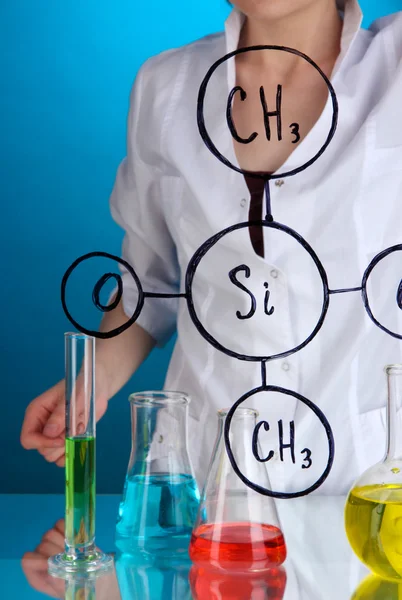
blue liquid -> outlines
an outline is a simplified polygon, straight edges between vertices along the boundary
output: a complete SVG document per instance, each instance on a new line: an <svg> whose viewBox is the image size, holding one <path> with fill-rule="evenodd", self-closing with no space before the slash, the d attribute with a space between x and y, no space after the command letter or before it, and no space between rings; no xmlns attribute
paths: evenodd
<svg viewBox="0 0 402 600"><path fill-rule="evenodd" d="M169 558L162 557L158 554L154 554L152 558L135 556L128 554L118 554L115 564L121 600L192 600L193 596L190 589L189 574L192 562L182 557L182 561L173 561Z"/></svg>
<svg viewBox="0 0 402 600"><path fill-rule="evenodd" d="M150 476L136 475L127 478L119 511L116 529L116 545L119 551L129 553L141 551L148 553L179 552L183 553L187 552L199 505L199 494L197 485L193 477L184 474L174 475L164 473Z"/></svg>

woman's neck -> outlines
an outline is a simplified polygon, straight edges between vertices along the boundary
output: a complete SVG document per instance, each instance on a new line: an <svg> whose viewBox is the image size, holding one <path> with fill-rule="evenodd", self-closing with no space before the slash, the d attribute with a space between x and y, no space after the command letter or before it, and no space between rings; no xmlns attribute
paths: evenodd
<svg viewBox="0 0 402 600"><path fill-rule="evenodd" d="M340 43L343 25L334 0L315 0L307 7L294 12L282 18L267 18L263 19L252 16L247 17L241 32L239 43L239 47L258 45L271 45L288 46L306 54L320 65L326 66L334 64L340 52ZM263 64L270 64L272 60L271 53L250 53L247 58L254 61L258 60ZM296 64L301 62L294 56L288 54L287 67L283 65L286 69L290 69Z"/></svg>

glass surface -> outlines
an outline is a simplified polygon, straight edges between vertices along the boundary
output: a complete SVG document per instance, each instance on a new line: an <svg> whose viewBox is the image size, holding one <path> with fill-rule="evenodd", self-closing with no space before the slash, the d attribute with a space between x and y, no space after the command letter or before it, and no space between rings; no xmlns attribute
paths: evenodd
<svg viewBox="0 0 402 600"><path fill-rule="evenodd" d="M187 417L189 398L184 394L177 392L144 392L130 395L132 430L132 448L122 498L119 509L116 527L116 545L121 553L131 553L140 552L149 555L171 555L172 553L187 554L189 543L199 504L199 493L187 447Z"/></svg>
<svg viewBox="0 0 402 600"><path fill-rule="evenodd" d="M234 471L226 451L223 433L227 410L218 411L217 435L208 475L201 499L200 507L190 546L190 558L199 565L225 570L232 569L238 571L260 571L280 566L286 558L286 547L275 504L273 500L256 492L244 484ZM249 443L256 426L257 411L250 409L238 408L234 414L230 429L230 440L236 461L242 473L251 480L260 482L264 488L269 488L269 480L265 463L256 461Z"/></svg>
<svg viewBox="0 0 402 600"><path fill-rule="evenodd" d="M115 544L115 518L120 502L120 496L97 496L97 553L115 553L115 568L109 572L71 573L68 578L53 577L48 574L48 559L56 553L63 554L65 539L65 523L61 520L65 499L63 495L0 495L0 598L22 598L26 600L38 600L51 597L72 600L287 600L402 600L402 583L374 576L357 557L350 546L345 527L345 496L324 496L319 493L291 500L268 500L264 496L252 502L244 501L244 491L230 498L230 493L236 489L222 449L220 432L211 462L210 478L202 496L196 527L218 522L265 522L265 516L280 529L286 540L287 557L281 566L263 571L245 572L239 569L211 569L210 564L194 564L187 555L167 546L165 555L159 555L158 548L147 553L118 553ZM151 444L166 440L152 407L145 420L133 421L149 444L134 444L129 473L136 477L149 474L149 494L157 489L159 511L136 510L146 518L150 514L151 525L163 528L179 521L171 497L184 494L184 507L191 495L188 490L192 472L182 474L187 460L182 450L183 444L174 437L171 443L180 457L172 462L172 481L181 489L165 491L164 479L158 481L158 463L166 470L165 452L159 455ZM402 536L399 532L398 503L391 504L389 494L374 511L367 508L362 499L362 522L369 522L374 533L377 516L382 513L381 541L389 559L398 561ZM246 414L240 415L238 431L235 423L231 435L239 435L235 447L241 450L241 433L255 422L254 411L246 410ZM387 455L399 459L397 428L392 423ZM389 410L398 409L396 388L392 383ZM82 466L91 454L87 440L81 453ZM162 406L180 407L185 413L186 402L179 400ZM380 466L380 473L388 473L389 466L386 459ZM376 485L368 479L362 482L363 486ZM226 416L222 413L219 418L220 428ZM177 415L173 422L186 422ZM218 501L219 489L225 501ZM393 527L386 527L388 520L393 521ZM84 522L83 530L87 532L89 526ZM87 493L93 493L90 484ZM81 476L74 473L78 482ZM359 488L354 491L357 498Z"/></svg>
<svg viewBox="0 0 402 600"><path fill-rule="evenodd" d="M402 586L396 583L383 581L370 575L368 570L353 553L346 536L343 517L346 498L315 495L294 500L276 502L281 524L286 540L288 554L285 563L277 570L238 577L236 573L204 569L179 559L174 554L169 558L141 562L139 558L125 555L121 561L118 557L116 571L91 579L73 578L69 582L49 576L47 572L47 557L59 545L59 551L63 550L64 536L46 533L63 514L64 497L52 495L0 495L0 525L3 533L0 544L0 598L20 598L24 600L41 600L47 598L64 598L65 590L83 590L77 599L84 598L95 585L96 600L173 600L179 599L210 600L315 600L401 600ZM98 496L97 501L97 545L105 552L113 552L115 518L120 496ZM239 593L233 597L234 588ZM23 566L20 561L25 553Z"/></svg>
<svg viewBox="0 0 402 600"><path fill-rule="evenodd" d="M128 554L119 554L116 558L116 572L121 600L131 600L137 598L149 599L188 600L192 600L189 577L191 562L187 559L173 560L173 554L171 560L156 555L153 559L145 561L138 556L136 558Z"/></svg>
<svg viewBox="0 0 402 600"><path fill-rule="evenodd" d="M66 416L65 439L65 550L49 557L48 564L49 573L60 577L75 573L83 574L111 568L112 559L98 550L95 545L95 539L96 441L95 400L95 339L83 334L65 333L65 386Z"/></svg>
<svg viewBox="0 0 402 600"><path fill-rule="evenodd" d="M385 456L382 462L369 468L355 483L348 497L345 510L345 526L350 543L357 556L377 575L391 581L402 582L402 433L399 412L402 406L402 365L390 365L385 368L387 379L388 400L387 405L387 447Z"/></svg>

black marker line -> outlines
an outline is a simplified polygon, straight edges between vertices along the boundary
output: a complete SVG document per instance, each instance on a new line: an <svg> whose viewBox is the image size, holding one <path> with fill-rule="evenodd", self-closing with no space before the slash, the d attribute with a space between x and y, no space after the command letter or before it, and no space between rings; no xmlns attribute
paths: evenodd
<svg viewBox="0 0 402 600"><path fill-rule="evenodd" d="M245 394L238 400L233 405L227 414L224 426L224 437L227 454L233 469L246 486L263 495L274 498L283 499L287 499L300 497L308 495L320 487L328 477L332 469L335 455L335 441L331 427L326 417L319 407L311 401L298 393L294 391L280 387L268 385L263 387L253 389ZM231 446L230 431L231 423L235 412L240 405L251 397L262 392L271 392L283 394L294 398L300 401L308 408L312 411L319 420L325 431L328 443L328 460L324 471L317 481L306 489L296 492L281 492L266 488L248 479L246 475L242 473L237 463Z"/></svg>
<svg viewBox="0 0 402 600"><path fill-rule="evenodd" d="M287 172L273 174L270 179L282 179L286 177L295 175L305 170L319 159L325 151L331 142L334 136L338 125L339 107L334 87L329 79L321 69L311 58L295 49L283 46L271 45L257 45L238 49L222 57L211 66L201 84L198 95L197 104L197 122L199 131L202 139L209 150L218 160L231 169L241 174L260 179L266 179L268 173L250 171L244 170L230 162L230 160L221 154L209 135L205 122L204 113L204 104L208 85L215 71L224 63L230 59L247 52L266 51L278 51L290 53L303 59L313 67L319 74L327 85L332 103L333 112L330 130L324 144L312 158L302 165ZM277 107L279 102L277 97Z"/></svg>
<svg viewBox="0 0 402 600"><path fill-rule="evenodd" d="M160 293L144 292L143 294L144 298L187 298L187 294L183 293L184 294L166 294Z"/></svg>
<svg viewBox="0 0 402 600"><path fill-rule="evenodd" d="M264 184L265 200L266 206L266 210L265 221L271 222L274 220L273 218L271 206L270 182L271 181L269 177L265 180Z"/></svg>
<svg viewBox="0 0 402 600"><path fill-rule="evenodd" d="M310 343L313 338L317 335L323 324L328 310L330 297L328 293L328 279L324 268L315 252L309 245L297 232L286 226L274 221L247 221L230 226L226 229L219 232L204 242L198 249L193 256L188 265L185 278L185 288L187 296L187 304L191 320L204 339L218 350L231 357L246 361L258 362L284 358L293 354L300 350ZM299 243L307 252L315 264L321 278L323 289L323 304L321 314L315 327L310 335L301 343L297 346L284 352L269 356L258 356L242 354L222 345L204 326L197 314L193 297L193 281L198 267L201 261L208 251L224 237L232 232L254 226L262 227L268 229L275 229L289 235Z"/></svg>
<svg viewBox="0 0 402 600"><path fill-rule="evenodd" d="M261 369L262 383L262 387L265 387L266 385L266 361L262 361L261 364Z"/></svg>
<svg viewBox="0 0 402 600"><path fill-rule="evenodd" d="M328 293L331 294L338 294L351 292L355 292L362 291L362 287L360 286L361 287L349 288L341 289L329 290Z"/></svg>
<svg viewBox="0 0 402 600"><path fill-rule="evenodd" d="M233 138L239 143L248 144L254 141L258 135L258 133L254 132L247 138L242 138L238 133L235 125L233 119L232 111L233 101L235 94L240 90L240 97L242 102L246 100L248 94L240 86L236 86L231 92L228 99L226 116L229 129Z"/></svg>
<svg viewBox="0 0 402 600"><path fill-rule="evenodd" d="M369 317L376 326L386 333L397 339L402 340L402 335L392 331L382 324L380 322L374 315L372 309L371 309L367 292L367 282L373 270L379 262L393 253L402 251L402 244L397 244L382 251L373 258L366 270L363 276L362 283L362 298L365 309ZM397 295L397 303L399 307L399 293L400 283L399 285Z"/></svg>
<svg viewBox="0 0 402 600"><path fill-rule="evenodd" d="M144 295L141 283L136 273L129 263L120 257L104 252L95 251L84 255L75 260L72 265L68 268L63 277L61 285L61 301L64 313L69 321L75 326L77 330L89 336L101 339L109 339L117 336L129 328L137 319L140 314L144 304ZM67 306L66 293L66 289L69 278L75 269L82 263L90 259L100 257L110 259L115 261L124 267L131 276L137 288L138 294L137 305L132 316L123 324L109 332L93 330L84 327L74 319ZM109 312L118 306L122 299L123 289L122 279L120 274L110 273L106 273L97 281L93 289L92 299L97 309L104 313ZM116 296L113 302L109 306L101 304L100 297L101 291L106 282L113 278L116 281L118 288Z"/></svg>
<svg viewBox="0 0 402 600"><path fill-rule="evenodd" d="M103 312L109 312L115 309L119 304L121 300L123 293L123 282L121 277L119 274L111 273L106 273L101 277L95 285L93 289L92 300L97 309ZM103 287L110 279L115 279L118 289L114 301L107 305L102 304L100 300L100 294Z"/></svg>

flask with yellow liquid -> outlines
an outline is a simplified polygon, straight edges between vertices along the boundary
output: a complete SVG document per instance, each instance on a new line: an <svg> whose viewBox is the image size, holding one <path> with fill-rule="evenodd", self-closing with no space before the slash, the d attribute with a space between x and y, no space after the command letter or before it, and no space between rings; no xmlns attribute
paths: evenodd
<svg viewBox="0 0 402 600"><path fill-rule="evenodd" d="M370 575L361 583L352 596L351 600L402 600L402 582L400 583L393 582L381 579L375 575Z"/></svg>
<svg viewBox="0 0 402 600"><path fill-rule="evenodd" d="M345 527L350 544L358 557L370 570L382 578L395 582L402 581L402 459L398 436L402 437L398 416L398 412L402 404L402 365L390 365L385 368L388 386L387 421L387 450L384 460L370 468L358 479L348 496L345 512Z"/></svg>

